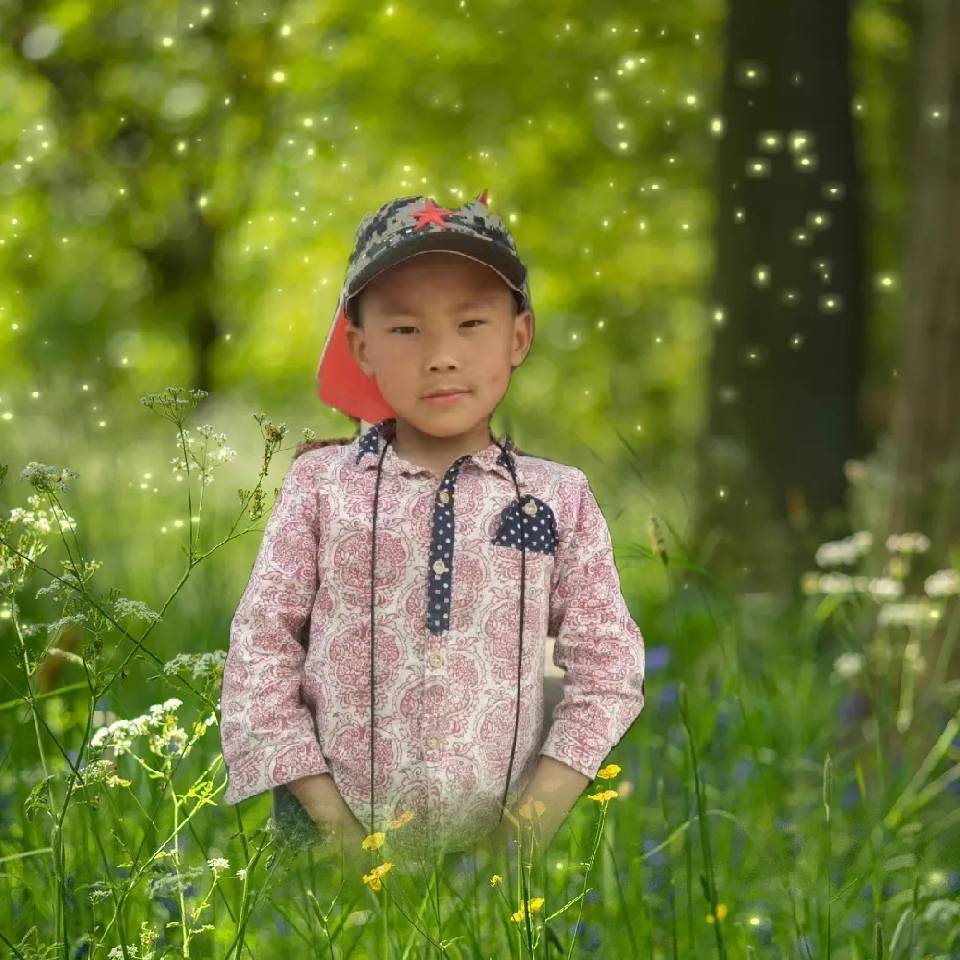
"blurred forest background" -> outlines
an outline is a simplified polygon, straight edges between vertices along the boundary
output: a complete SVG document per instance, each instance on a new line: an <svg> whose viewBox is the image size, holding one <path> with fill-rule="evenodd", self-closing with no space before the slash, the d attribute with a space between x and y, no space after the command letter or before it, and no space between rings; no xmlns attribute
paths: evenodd
<svg viewBox="0 0 960 960"><path fill-rule="evenodd" d="M169 439L136 403L139 394L176 384L210 391L200 415L224 430L238 454L217 489L228 491L248 475L260 441L249 414L256 408L298 430L338 436L354 427L315 398L313 377L359 218L395 194L421 192L456 206L486 187L530 264L538 336L495 421L529 450L590 469L622 534L640 527L653 502L673 523L685 554L744 592L793 583L818 533L849 528L850 457L882 458L880 524L928 531L941 547L960 538L957 501L957 343L955 129L950 123L954 4L880 1L771 4L709 0L639 5L475 5L123 4L108 9L77 1L37 5L3 3L0 205L0 444L5 462L68 462L82 472L81 491L112 523L87 516L88 532L137 579L163 570L183 539L171 522L175 487L163 449ZM229 509L231 496L209 492L205 511Z"/></svg>
<svg viewBox="0 0 960 960"><path fill-rule="evenodd" d="M190 532L206 548L220 540L238 510L237 489L253 484L265 444L254 412L291 429L266 486L278 488L297 438L352 435L355 424L316 399L314 375L359 219L395 195L421 193L456 207L486 188L530 268L537 337L493 423L526 450L586 470L612 528L625 594L650 646L670 643L678 663L703 656L703 612L688 592L671 589L648 538L648 517L658 517L672 564L709 591L730 593L758 616L789 604L822 541L871 530L879 574L887 534L918 530L930 539L928 570L960 563L960 9L958 0L646 0L636 3L381 2L125 3L0 1L0 460L10 471L0 495L5 515L31 492L18 473L31 460L79 470L67 499L88 555L103 560L122 593L151 602L177 584ZM164 655L222 649L260 538L253 531L197 568L153 642ZM170 385L208 390L191 422L213 424L236 452L186 517L176 432L138 402ZM141 704L161 699L153 665L133 663L124 699ZM82 680L80 671L59 659L33 682L41 692ZM51 617L49 604L27 591L15 601L24 621ZM7 664L8 694L23 696L23 677ZM17 764L36 763L28 742Z"/></svg>
<svg viewBox="0 0 960 960"><path fill-rule="evenodd" d="M851 522L851 457L878 461L874 525L924 529L941 549L960 538L957 489L957 376L956 151L954 4L880 0L771 4L706 0L583 7L460 3L456 6L150 3L98 7L78 0L37 6L5 0L0 58L0 450L13 467L32 459L77 467L87 508L124 522L87 522L87 533L131 572L164 569L178 547L165 435L135 400L171 383L210 391L200 417L223 429L239 455L206 498L205 511L228 510L261 445L251 411L329 436L353 432L353 424L315 398L313 376L359 218L395 194L421 192L456 206L486 187L530 264L538 337L495 421L527 449L589 470L619 531L640 529L653 504L674 526L683 553L741 591L768 590L794 581L820 533L843 533Z"/></svg>

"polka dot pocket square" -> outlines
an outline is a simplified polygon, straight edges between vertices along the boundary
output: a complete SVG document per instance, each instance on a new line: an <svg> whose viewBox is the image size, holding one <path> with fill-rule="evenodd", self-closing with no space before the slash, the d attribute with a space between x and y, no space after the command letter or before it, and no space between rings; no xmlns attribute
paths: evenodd
<svg viewBox="0 0 960 960"><path fill-rule="evenodd" d="M523 536L527 550L555 555L559 539L556 519L552 508L542 500L532 495L525 495L519 502L515 500L502 510L493 542L497 545L521 549L521 535Z"/></svg>

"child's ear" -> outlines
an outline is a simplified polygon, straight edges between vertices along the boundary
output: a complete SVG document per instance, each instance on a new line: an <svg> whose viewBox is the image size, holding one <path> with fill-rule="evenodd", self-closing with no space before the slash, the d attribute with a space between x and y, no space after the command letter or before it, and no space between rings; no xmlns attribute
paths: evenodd
<svg viewBox="0 0 960 960"><path fill-rule="evenodd" d="M362 369L364 373L370 376L372 372L367 361L362 357L365 353L363 338L363 332L359 329L347 324L345 331L345 337L352 357L358 366Z"/></svg>
<svg viewBox="0 0 960 960"><path fill-rule="evenodd" d="M525 360L532 346L534 331L534 322L532 313L527 309L518 314L514 319L515 326L514 331L514 368L519 367Z"/></svg>

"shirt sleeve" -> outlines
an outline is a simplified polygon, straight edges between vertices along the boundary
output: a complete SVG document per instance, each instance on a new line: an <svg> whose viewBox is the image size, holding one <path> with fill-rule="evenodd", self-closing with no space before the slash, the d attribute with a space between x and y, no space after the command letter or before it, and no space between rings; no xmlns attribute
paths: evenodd
<svg viewBox="0 0 960 960"><path fill-rule="evenodd" d="M551 589L549 634L555 637L553 664L565 671L561 696L539 754L559 760L593 780L610 751L618 744L644 707L645 654L643 636L631 616L623 597L609 529L584 472L578 470L580 485L578 513L573 529L566 538L561 535Z"/></svg>
<svg viewBox="0 0 960 960"><path fill-rule="evenodd" d="M316 596L318 542L322 524L318 519L319 464L316 456L307 454L294 459L276 499L248 582L231 623L228 655L225 661L221 692L221 746L229 777L224 799L228 806L299 778L328 771L309 708L301 700L300 689L306 652L299 638Z"/></svg>

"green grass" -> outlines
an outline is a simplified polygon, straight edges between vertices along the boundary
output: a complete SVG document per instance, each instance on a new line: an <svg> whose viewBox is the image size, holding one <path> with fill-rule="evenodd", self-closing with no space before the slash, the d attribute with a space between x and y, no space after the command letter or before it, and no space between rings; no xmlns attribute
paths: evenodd
<svg viewBox="0 0 960 960"><path fill-rule="evenodd" d="M0 526L0 632L5 646L0 861L0 941L9 957L262 957L293 948L299 955L334 958L642 957L647 958L952 958L960 956L960 720L957 682L947 670L960 627L950 574L935 582L917 579L921 540L872 545L861 536L840 575L822 569L779 597L720 596L711 577L664 540L658 522L643 560L648 578L664 580L664 607L638 619L647 645L646 705L638 721L608 759L621 770L590 785L547 851L519 848L493 862L466 855L428 864L392 861L389 830L382 846L338 855L307 825L279 830L272 820L269 794L233 808L220 804L226 778L215 723L239 538L252 550L278 480L267 476L287 430L261 417L262 472L238 479L247 496L235 498L225 463L216 466L218 484L201 487L194 459L176 486L184 524L170 524L171 500L64 476L59 467L33 466L25 476L41 516L13 518L13 481L25 464L8 464ZM186 425L197 397L167 391L152 404L199 459L223 444ZM90 566L90 532L102 533L109 564ZM144 462L170 461L143 442ZM116 722L108 748L96 733ZM378 886L370 881L376 867L390 862ZM77 529L57 529L69 515Z"/></svg>

